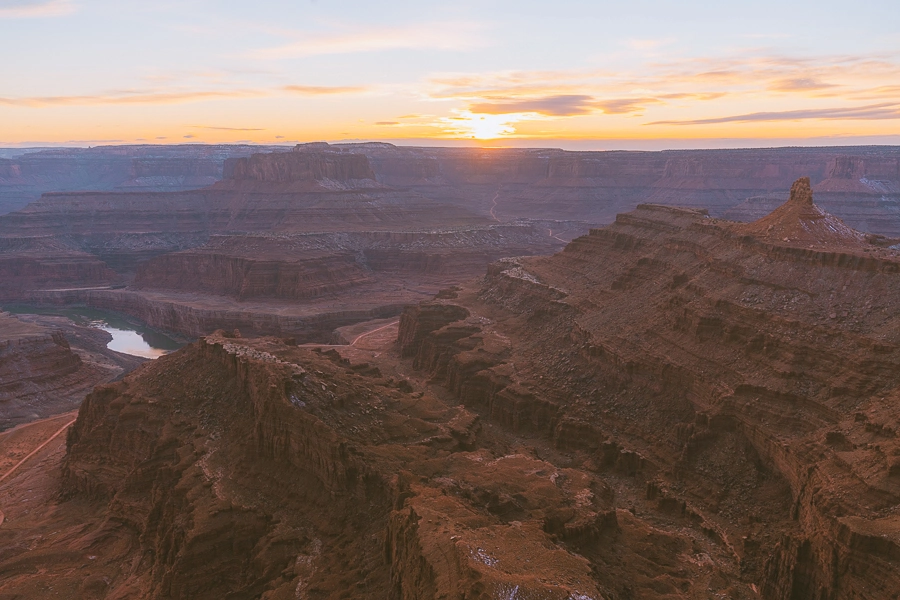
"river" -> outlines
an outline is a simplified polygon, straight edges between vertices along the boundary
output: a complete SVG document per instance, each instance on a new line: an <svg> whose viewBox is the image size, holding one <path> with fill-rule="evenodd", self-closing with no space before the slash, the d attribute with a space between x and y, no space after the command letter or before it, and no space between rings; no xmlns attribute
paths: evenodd
<svg viewBox="0 0 900 600"><path fill-rule="evenodd" d="M98 328L107 332L114 338L106 345L109 349L126 354L154 359L178 349L184 345L166 335L116 313L85 307L39 307L20 305L3 306L3 310L18 314L41 314L65 316L78 325Z"/></svg>

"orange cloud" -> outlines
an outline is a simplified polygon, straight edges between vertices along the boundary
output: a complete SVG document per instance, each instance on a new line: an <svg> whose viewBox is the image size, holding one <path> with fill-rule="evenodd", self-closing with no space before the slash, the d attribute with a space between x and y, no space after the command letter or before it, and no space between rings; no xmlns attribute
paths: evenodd
<svg viewBox="0 0 900 600"><path fill-rule="evenodd" d="M469 106L469 112L483 114L534 113L549 116L569 116L587 114L597 109L593 96L585 95L556 95L539 98L518 100L510 99L505 99L501 101L477 103Z"/></svg>
<svg viewBox="0 0 900 600"><path fill-rule="evenodd" d="M247 128L225 127L210 126L196 125L190 125L189 128L196 129L218 130L225 131L265 131L265 128Z"/></svg>
<svg viewBox="0 0 900 600"><path fill-rule="evenodd" d="M469 109L472 113L489 114L530 113L552 117L585 115L594 112L602 112L608 114L626 114L641 111L648 105L660 103L659 99L647 97L623 98L604 100L599 100L589 95L558 95L539 98L470 104Z"/></svg>

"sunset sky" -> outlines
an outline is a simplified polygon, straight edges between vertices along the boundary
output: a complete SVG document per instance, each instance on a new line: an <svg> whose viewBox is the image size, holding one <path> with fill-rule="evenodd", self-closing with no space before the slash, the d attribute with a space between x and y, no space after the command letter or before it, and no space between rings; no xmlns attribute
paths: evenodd
<svg viewBox="0 0 900 600"><path fill-rule="evenodd" d="M443 145L466 143L596 149L900 143L900 11L895 1L771 1L740 2L633 0L626 2L557 0L553 2L490 0L449 2L346 0L242 1L0 0L0 146L59 144L77 146L119 143L292 143L300 141L384 140L397 143Z"/></svg>

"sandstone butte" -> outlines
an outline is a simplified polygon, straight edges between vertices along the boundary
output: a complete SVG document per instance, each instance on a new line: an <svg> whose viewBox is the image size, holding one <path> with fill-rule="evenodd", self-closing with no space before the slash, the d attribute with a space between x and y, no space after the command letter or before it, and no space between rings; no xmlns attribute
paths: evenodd
<svg viewBox="0 0 900 600"><path fill-rule="evenodd" d="M500 260L477 278L403 311L394 341L324 350L273 337L247 338L219 331L93 391L85 400L63 447L45 456L46 467L1 484L6 521L0 528L0 594L12 597L147 598L427 598L592 600L633 598L864 599L896 597L900 584L900 422L900 330L896 307L900 283L900 259L884 239L858 233L813 204L810 180L800 179L785 206L751 224L714 219L705 211L645 204L576 239L555 255Z"/></svg>

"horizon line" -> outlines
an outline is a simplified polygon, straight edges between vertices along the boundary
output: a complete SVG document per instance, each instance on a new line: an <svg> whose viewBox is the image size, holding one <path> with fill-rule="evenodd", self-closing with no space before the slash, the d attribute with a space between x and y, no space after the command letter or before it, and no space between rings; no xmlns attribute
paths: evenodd
<svg viewBox="0 0 900 600"><path fill-rule="evenodd" d="M864 136L793 138L649 138L591 139L541 139L529 138L478 140L468 139L401 138L361 139L266 141L246 141L212 142L196 141L170 143L151 141L98 140L94 143L81 141L54 142L50 141L31 141L12 143L0 142L0 150L18 150L89 149L107 147L135 147L220 146L281 147L290 148L299 145L324 142L330 145L345 145L383 143L399 147L422 148L459 148L580 151L635 151L658 152L678 150L720 150L859 147L900 147L900 135Z"/></svg>

